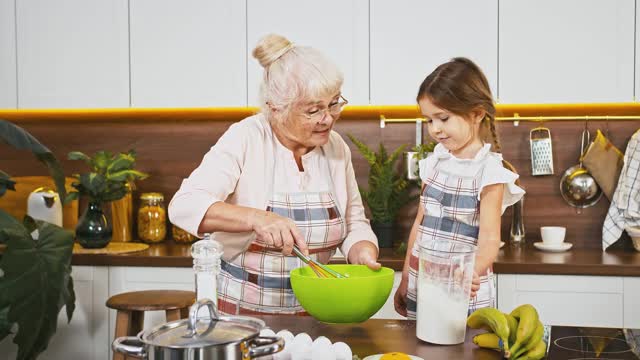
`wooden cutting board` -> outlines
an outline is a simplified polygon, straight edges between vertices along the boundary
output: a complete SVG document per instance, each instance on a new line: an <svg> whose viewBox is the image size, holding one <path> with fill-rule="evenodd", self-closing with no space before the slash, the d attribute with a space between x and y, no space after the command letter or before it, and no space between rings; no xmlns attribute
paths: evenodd
<svg viewBox="0 0 640 360"><path fill-rule="evenodd" d="M37 188L45 186L55 190L55 185L53 179L49 176L24 176L10 178L16 182L15 186L16 191L7 190L4 195L0 198L0 209L4 210L17 219L22 221L27 211L27 202L29 194ZM78 220L78 200L69 203L63 207L63 228L74 231ZM67 192L75 189L70 185L75 179L68 176L65 181Z"/></svg>

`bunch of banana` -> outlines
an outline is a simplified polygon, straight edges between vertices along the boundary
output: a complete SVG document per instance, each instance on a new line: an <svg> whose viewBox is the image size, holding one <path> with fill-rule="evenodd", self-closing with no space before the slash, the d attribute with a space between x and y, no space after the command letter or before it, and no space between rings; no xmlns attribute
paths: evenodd
<svg viewBox="0 0 640 360"><path fill-rule="evenodd" d="M509 343L510 329L507 319L503 313L494 308L482 308L473 312L467 319L467 325L473 329L483 329L490 330L492 333L477 335L473 340L476 345L497 350L504 352L504 357L509 358L510 354Z"/></svg>
<svg viewBox="0 0 640 360"><path fill-rule="evenodd" d="M503 313L496 309L488 308L480 309L471 314L467 321L468 326L475 329L479 328L488 329L492 332L476 335L473 339L474 343L480 347L502 351L505 358L521 360L535 360L542 359L546 353L546 344L543 340L544 327L538 318L537 312L533 306L527 304L518 307L509 314Z"/></svg>

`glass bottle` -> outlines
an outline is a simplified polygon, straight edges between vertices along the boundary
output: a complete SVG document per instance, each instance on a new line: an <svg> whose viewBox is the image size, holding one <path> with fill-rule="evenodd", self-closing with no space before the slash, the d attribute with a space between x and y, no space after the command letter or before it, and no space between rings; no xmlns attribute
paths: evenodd
<svg viewBox="0 0 640 360"><path fill-rule="evenodd" d="M125 183L126 193L123 198L111 202L112 227L113 229L112 242L129 242L133 240L132 237L133 212L132 189L129 183Z"/></svg>
<svg viewBox="0 0 640 360"><path fill-rule="evenodd" d="M220 270L221 258L223 251L222 245L218 242L211 239L211 234L205 233L203 239L196 242L191 246L191 253L193 260L193 267L195 275L196 295L196 301L205 298L212 299L217 306L217 276ZM202 310L206 310L204 307Z"/></svg>
<svg viewBox="0 0 640 360"><path fill-rule="evenodd" d="M524 244L525 238L525 232L523 216L523 204L524 198L522 198L512 206L512 220L510 230L510 242L512 246L520 246Z"/></svg>
<svg viewBox="0 0 640 360"><path fill-rule="evenodd" d="M142 193L140 197L141 202L139 207L137 220L138 232L138 236L141 241L149 243L155 243L163 241L166 235L166 210L164 204L164 196L160 193Z"/></svg>

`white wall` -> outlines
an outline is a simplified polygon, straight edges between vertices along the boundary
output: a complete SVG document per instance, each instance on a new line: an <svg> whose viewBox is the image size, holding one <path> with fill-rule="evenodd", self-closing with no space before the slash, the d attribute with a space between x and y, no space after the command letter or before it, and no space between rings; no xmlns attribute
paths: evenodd
<svg viewBox="0 0 640 360"><path fill-rule="evenodd" d="M412 104L419 84L435 66L455 56L469 56L484 69L494 94L501 103L623 102L633 101L640 79L636 49L636 0L347 0L328 0L315 4L291 0L187 0L179 2L164 0L0 0L0 108L66 108L256 106L261 69L250 53L259 38L271 32L281 33L300 45L309 45L320 49L341 67L345 75L344 94L352 104Z"/></svg>

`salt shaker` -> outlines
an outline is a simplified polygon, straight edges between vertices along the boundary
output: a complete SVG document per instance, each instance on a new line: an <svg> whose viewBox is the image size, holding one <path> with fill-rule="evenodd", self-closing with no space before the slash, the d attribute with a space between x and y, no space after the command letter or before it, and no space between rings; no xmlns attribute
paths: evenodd
<svg viewBox="0 0 640 360"><path fill-rule="evenodd" d="M211 239L211 235L207 233L203 239L194 243L191 248L191 252L193 260L193 267L195 274L196 296L196 301L205 298L213 300L217 304L217 276L220 270L220 259L223 252L223 246L218 242Z"/></svg>

